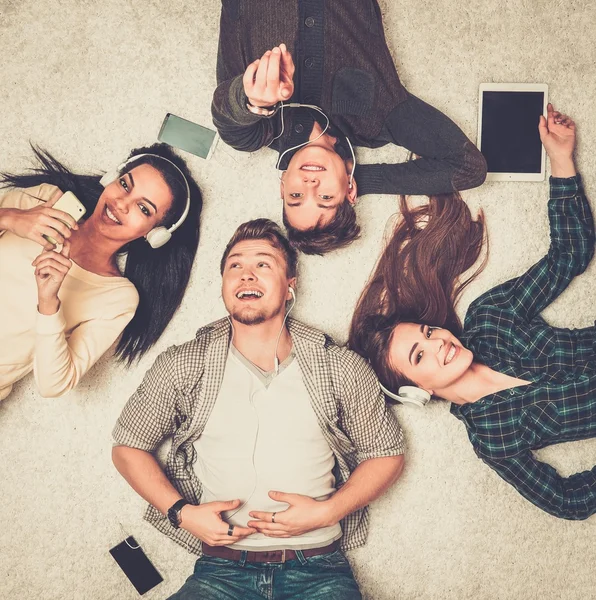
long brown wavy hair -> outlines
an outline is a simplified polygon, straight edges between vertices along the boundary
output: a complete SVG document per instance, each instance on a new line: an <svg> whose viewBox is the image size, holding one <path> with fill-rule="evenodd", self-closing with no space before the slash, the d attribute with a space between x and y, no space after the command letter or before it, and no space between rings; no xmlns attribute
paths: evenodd
<svg viewBox="0 0 596 600"><path fill-rule="evenodd" d="M405 196L400 197L401 216L357 304L352 320L348 344L350 348L369 360L381 383L396 393L400 385L412 384L391 364L389 350L394 330L399 323L408 322L446 328L456 336L462 333L462 324L454 309L463 290L485 267L489 249L477 268L465 277L460 277L477 263L484 245L488 245L485 233L484 217L481 210L474 221L467 205L457 193L430 196L428 204L411 208Z"/></svg>

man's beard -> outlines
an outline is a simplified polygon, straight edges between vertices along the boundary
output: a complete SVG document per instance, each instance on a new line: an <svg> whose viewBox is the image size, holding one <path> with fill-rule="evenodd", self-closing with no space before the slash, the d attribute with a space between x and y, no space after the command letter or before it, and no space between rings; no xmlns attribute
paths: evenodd
<svg viewBox="0 0 596 600"><path fill-rule="evenodd" d="M253 325L258 325L266 321L267 317L262 311L256 312L252 311L250 312L245 309L231 313L232 318L236 321L244 325L252 326Z"/></svg>
<svg viewBox="0 0 596 600"><path fill-rule="evenodd" d="M239 309L230 313L232 318L236 321L244 325L252 326L261 324L274 318L285 309L282 305L278 310L268 313L264 310L252 309L248 307L242 307Z"/></svg>

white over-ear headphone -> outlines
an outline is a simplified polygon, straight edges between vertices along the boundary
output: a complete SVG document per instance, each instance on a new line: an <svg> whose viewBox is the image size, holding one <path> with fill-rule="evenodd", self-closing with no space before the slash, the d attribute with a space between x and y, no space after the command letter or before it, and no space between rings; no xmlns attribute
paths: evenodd
<svg viewBox="0 0 596 600"><path fill-rule="evenodd" d="M380 387L385 394L391 398L404 404L413 404L420 407L424 407L431 399L431 394L424 389L413 386L401 386L398 390L398 395L390 391L379 382ZM435 326L429 326L429 330L436 330L441 329L441 327Z"/></svg>
<svg viewBox="0 0 596 600"><path fill-rule="evenodd" d="M398 391L398 395L392 392L380 384L381 389L387 396L404 404L412 404L423 408L431 399L431 394L425 390L414 386L401 386Z"/></svg>
<svg viewBox="0 0 596 600"><path fill-rule="evenodd" d="M165 245L172 238L172 233L182 225L188 215L190 207L190 188L187 180L184 174L178 166L170 160L160 155L149 153L143 153L131 157L119 165L116 169L107 172L100 178L100 184L105 188L119 177L127 165L143 157L151 156L162 160L173 166L180 174L185 184L187 193L185 208L180 218L172 225L168 228L161 226L156 227L146 234L145 239L154 250Z"/></svg>

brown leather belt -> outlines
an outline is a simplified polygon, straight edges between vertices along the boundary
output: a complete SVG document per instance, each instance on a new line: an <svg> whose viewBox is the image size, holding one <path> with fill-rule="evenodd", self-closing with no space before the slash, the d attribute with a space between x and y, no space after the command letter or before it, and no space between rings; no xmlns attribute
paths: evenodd
<svg viewBox="0 0 596 600"><path fill-rule="evenodd" d="M254 551L247 551L246 562L255 563L283 563L289 560L297 560L296 551L291 549L282 549L280 550ZM211 546L203 542L202 547L203 553L209 556L236 561L241 561L243 551L223 546ZM300 550L306 558L334 552L339 548L339 542L337 540L325 547Z"/></svg>

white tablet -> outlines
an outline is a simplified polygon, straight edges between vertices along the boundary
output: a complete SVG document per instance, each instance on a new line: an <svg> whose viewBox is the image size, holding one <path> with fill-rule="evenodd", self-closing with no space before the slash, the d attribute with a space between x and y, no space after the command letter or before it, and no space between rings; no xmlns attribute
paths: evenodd
<svg viewBox="0 0 596 600"><path fill-rule="evenodd" d="M548 85L542 84L482 83L479 90L478 146L487 161L488 168L487 181L543 181L545 177L545 153L539 138L538 127L540 115L545 115L548 101Z"/></svg>

